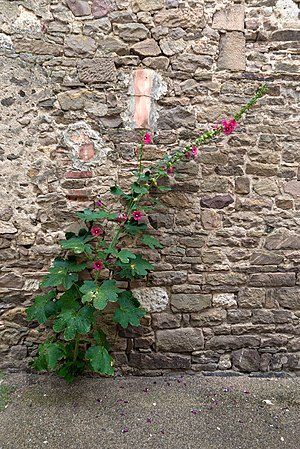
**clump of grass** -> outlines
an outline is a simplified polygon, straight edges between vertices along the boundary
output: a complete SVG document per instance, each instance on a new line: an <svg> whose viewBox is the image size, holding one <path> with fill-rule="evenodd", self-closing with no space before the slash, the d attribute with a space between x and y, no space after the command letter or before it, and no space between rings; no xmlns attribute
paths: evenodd
<svg viewBox="0 0 300 449"><path fill-rule="evenodd" d="M12 391L13 393L13 388L10 386L4 383L4 377L2 373L0 371L0 412L4 410L6 406L9 401Z"/></svg>

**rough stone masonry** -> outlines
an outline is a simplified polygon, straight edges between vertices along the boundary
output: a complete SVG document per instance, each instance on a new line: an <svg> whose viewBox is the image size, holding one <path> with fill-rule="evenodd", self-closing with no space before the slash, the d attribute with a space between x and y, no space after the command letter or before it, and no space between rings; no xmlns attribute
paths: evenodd
<svg viewBox="0 0 300 449"><path fill-rule="evenodd" d="M300 212L299 80L300 58L299 0L196 1L190 0L0 0L1 121L0 126L1 195L0 216L0 368L26 368L36 352L38 339L47 333L44 329L26 321L24 311L36 292L41 277L59 251L58 243L65 231L77 229L73 213L91 204L98 195L108 197L109 189L116 181L125 186L129 184L139 126L147 126L153 131L155 144L147 147L146 160L156 160L167 150L178 147L223 119L228 119L251 97L262 82L268 82L269 93L240 125L236 132L222 142L204 147L197 161L187 164L173 184L174 190L161 196L166 207L149 214L149 223L166 247L160 252L146 252L156 267L146 284L135 284L135 292L148 312L140 328L116 329L107 316L102 323L109 333L117 365L122 373L160 373L171 370L202 371L230 370L246 372L290 371L298 375L300 368Z"/></svg>

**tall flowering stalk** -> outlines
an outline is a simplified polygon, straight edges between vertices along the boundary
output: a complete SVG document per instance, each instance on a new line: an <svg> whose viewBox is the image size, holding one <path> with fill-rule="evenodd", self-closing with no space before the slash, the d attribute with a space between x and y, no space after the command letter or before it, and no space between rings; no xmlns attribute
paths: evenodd
<svg viewBox="0 0 300 449"><path fill-rule="evenodd" d="M144 167L143 160L145 146L153 143L150 133L143 134L138 150L138 159L137 170L133 172L135 180L131 185L130 192L126 193L117 185L111 188L111 193L120 199L123 206L120 211L113 211L100 200L95 208L87 209L77 214L78 218L85 221L87 227L80 230L78 234L68 232L65 239L60 242L63 252L62 257L56 258L40 285L47 292L36 297L34 303L27 310L27 318L51 326L53 336L40 344L37 356L33 364L34 369L53 371L70 382L86 369L105 375L112 375L114 371L113 360L110 353L110 347L105 334L97 325L96 316L104 311L110 303L116 303L113 319L120 327L138 326L145 312L130 290L130 280L145 278L154 267L145 259L131 250L130 241L144 245L154 250L162 247L159 241L146 233L148 227L142 220L150 208L144 205L145 198L150 199L153 186L161 192L171 188L159 183L160 179L176 173L176 165L188 162L191 158L195 158L203 145L221 135L229 135L234 131L240 118L251 109L265 93L267 89L263 84L252 99L228 122L224 120L222 124L196 138L182 149L165 155L162 159L152 166ZM128 287L125 291L119 287L118 280L128 281Z"/></svg>

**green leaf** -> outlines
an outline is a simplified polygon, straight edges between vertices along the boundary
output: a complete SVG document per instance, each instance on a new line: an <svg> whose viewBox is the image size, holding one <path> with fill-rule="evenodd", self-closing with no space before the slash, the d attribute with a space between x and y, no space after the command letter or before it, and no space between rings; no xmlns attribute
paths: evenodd
<svg viewBox="0 0 300 449"><path fill-rule="evenodd" d="M126 200L130 200L131 198L131 196L126 194L121 190L119 186L116 185L112 187L111 186L110 190L113 195L118 196Z"/></svg>
<svg viewBox="0 0 300 449"><path fill-rule="evenodd" d="M58 319L54 321L53 330L56 332L60 332L64 331L64 339L68 341L73 340L77 334L87 334L91 328L91 324L95 322L94 315L94 310L90 305L86 305L78 311L68 309L64 310L59 314Z"/></svg>
<svg viewBox="0 0 300 449"><path fill-rule="evenodd" d="M103 210L99 211L93 211L89 209L85 209L84 212L80 212L76 214L77 217L86 221L89 222L95 221L103 219L108 219L113 220L117 218L118 214L110 213Z"/></svg>
<svg viewBox="0 0 300 449"><path fill-rule="evenodd" d="M137 255L135 260L130 261L130 263L126 264L122 263L121 261L117 261L115 264L121 268L121 270L119 273L119 277L127 279L138 278L147 276L148 272L150 271L154 268L152 264L151 264L146 260L141 257L141 255Z"/></svg>
<svg viewBox="0 0 300 449"><path fill-rule="evenodd" d="M57 343L53 343L47 347L47 356L48 366L50 370L54 370L57 366L57 363L65 357L64 345L62 343L56 342Z"/></svg>
<svg viewBox="0 0 300 449"><path fill-rule="evenodd" d="M146 194L148 193L148 189L144 187L139 186L137 183L135 183L131 185L131 187L133 191L134 192L138 194Z"/></svg>
<svg viewBox="0 0 300 449"><path fill-rule="evenodd" d="M144 316L146 312L138 307L139 302L135 299L130 291L126 291L122 292L118 299L119 309L115 310L114 317L114 321L120 324L124 328L128 327L129 323L133 326L140 326L140 319Z"/></svg>
<svg viewBox="0 0 300 449"><path fill-rule="evenodd" d="M134 269L136 273L140 276L145 276L149 273L147 272L154 269L154 268L155 267L146 260L141 257L141 255L137 255L136 260L131 264L131 268L134 264Z"/></svg>
<svg viewBox="0 0 300 449"><path fill-rule="evenodd" d="M61 240L60 243L62 249L66 250L70 250L74 252L74 254L80 254L84 252L89 253L89 254L93 251L93 247L89 244L85 244L85 239L81 237L73 237L68 240Z"/></svg>
<svg viewBox="0 0 300 449"><path fill-rule="evenodd" d="M95 332L94 331L93 337L97 343L98 345L103 346L108 350L110 350L110 345L108 341L104 332L100 329Z"/></svg>
<svg viewBox="0 0 300 449"><path fill-rule="evenodd" d="M48 318L56 313L57 309L57 303L51 301L56 298L56 294L53 290L47 294L42 296L37 296L33 305L29 307L26 311L27 317L30 320L37 320L40 324L44 324Z"/></svg>
<svg viewBox="0 0 300 449"><path fill-rule="evenodd" d="M52 287L62 285L68 290L78 279L78 275L73 273L79 272L84 270L88 266L85 262L78 264L72 258L66 259L56 258L54 261L53 266L48 269L49 274L45 276L41 284L42 287Z"/></svg>
<svg viewBox="0 0 300 449"><path fill-rule="evenodd" d="M42 287L51 287L58 286L62 284L64 288L69 289L78 279L78 275L76 274L69 273L66 269L58 267L52 267L48 269L49 273L49 274L44 277L44 279L41 284Z"/></svg>
<svg viewBox="0 0 300 449"><path fill-rule="evenodd" d="M157 186L157 189L162 192L169 191L173 189L169 186Z"/></svg>
<svg viewBox="0 0 300 449"><path fill-rule="evenodd" d="M81 298L81 294L79 289L79 285L73 284L71 288L66 291L62 294L57 302L60 311L67 310L67 309L76 311L80 308L80 304L77 300Z"/></svg>
<svg viewBox="0 0 300 449"><path fill-rule="evenodd" d="M149 235L144 235L142 239L142 242L147 246L154 250L156 249L154 248L163 248L163 245L157 240L151 236Z"/></svg>
<svg viewBox="0 0 300 449"><path fill-rule="evenodd" d="M98 310L103 310L106 306L109 301L114 303L118 298L118 294L122 291L116 287L116 281L112 280L104 280L99 287L95 282L91 281L85 281L83 286L79 289L83 293L85 293L82 298L82 302L93 302L94 307Z"/></svg>
<svg viewBox="0 0 300 449"><path fill-rule="evenodd" d="M144 232L147 228L147 225L145 224L133 224L129 223L131 224L126 224L125 227L126 232L131 235L136 235L136 234Z"/></svg>
<svg viewBox="0 0 300 449"><path fill-rule="evenodd" d="M131 252L127 250L121 250L117 255L117 256L121 261L123 263L129 263L131 259L136 259L136 255Z"/></svg>
<svg viewBox="0 0 300 449"><path fill-rule="evenodd" d="M36 370L40 371L47 370L55 370L59 361L65 358L66 354L65 353L65 347L63 343L57 342L47 341L42 344L40 344L37 357L34 361L33 366Z"/></svg>
<svg viewBox="0 0 300 449"><path fill-rule="evenodd" d="M108 375L112 375L114 372L113 363L112 358L104 346L91 346L86 352L85 357L90 363L92 369L95 372Z"/></svg>

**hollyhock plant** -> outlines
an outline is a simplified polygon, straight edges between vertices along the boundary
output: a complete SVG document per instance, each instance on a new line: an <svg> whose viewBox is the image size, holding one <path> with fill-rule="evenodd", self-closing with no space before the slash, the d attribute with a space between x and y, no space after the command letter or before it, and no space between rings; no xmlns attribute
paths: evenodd
<svg viewBox="0 0 300 449"><path fill-rule="evenodd" d="M136 221L137 221L141 220L142 216L142 213L139 211L134 211L132 214L133 219Z"/></svg>
<svg viewBox="0 0 300 449"><path fill-rule="evenodd" d="M96 227L94 228L92 228L91 232L93 236L100 236L103 232L100 228Z"/></svg>
<svg viewBox="0 0 300 449"><path fill-rule="evenodd" d="M146 232L152 220L139 222L147 211L155 210L165 192L172 189L172 183L160 183L169 174L177 173L177 164L188 164L190 159L198 154L201 147L221 135L232 133L241 117L256 104L266 91L264 84L252 99L235 114L229 122L225 121L214 129L203 133L181 149L172 149L156 162L143 161L144 147L152 142L150 133L142 133L137 155L136 169L131 174L135 177L127 190L116 184L109 190L115 198L109 206L106 199L104 204L98 198L90 201L96 206L76 213L76 217L85 224L77 233L66 232L65 239L60 241L62 254L56 257L40 285L46 291L35 298L35 302L27 309L27 318L52 328L51 337L40 344L33 366L37 371L51 371L65 378L66 382L71 382L86 370L109 376L114 374L114 365L109 342L100 326L101 319L96 319L106 314L115 323L125 329L129 326L138 327L146 313L142 308L131 290L137 280L146 279L154 267L147 259L147 251L139 250L146 247L154 251L164 247L152 234L156 231L151 227L151 235ZM198 413L198 409L191 409L193 415ZM126 186L129 171L126 171ZM123 433L128 432L128 428L124 427Z"/></svg>
<svg viewBox="0 0 300 449"><path fill-rule="evenodd" d="M102 270L103 268L103 263L100 261L96 261L93 266L94 266L94 269L98 271Z"/></svg>
<svg viewBox="0 0 300 449"><path fill-rule="evenodd" d="M152 142L152 141L151 137L149 133L146 133L144 136L143 140L145 145L153 143Z"/></svg>

